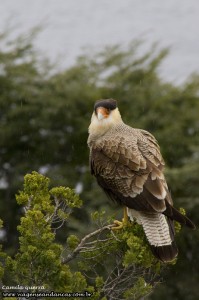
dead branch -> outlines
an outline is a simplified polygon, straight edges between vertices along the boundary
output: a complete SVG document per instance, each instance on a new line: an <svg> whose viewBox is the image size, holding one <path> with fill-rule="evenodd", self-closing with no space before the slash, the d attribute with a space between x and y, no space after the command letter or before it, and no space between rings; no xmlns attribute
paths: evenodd
<svg viewBox="0 0 199 300"><path fill-rule="evenodd" d="M65 264L67 263L76 257L85 247L84 247L87 241L94 236L95 236L106 230L111 230L111 228L115 226L115 224L112 224L104 226L103 227L87 235L83 238L82 239L78 245L74 250L74 251L67 256L67 257L62 259L62 263Z"/></svg>

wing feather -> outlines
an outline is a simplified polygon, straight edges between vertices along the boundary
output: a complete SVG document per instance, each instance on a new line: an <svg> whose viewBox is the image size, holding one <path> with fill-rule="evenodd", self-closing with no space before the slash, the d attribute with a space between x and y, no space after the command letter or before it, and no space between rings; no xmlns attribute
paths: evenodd
<svg viewBox="0 0 199 300"><path fill-rule="evenodd" d="M112 200L114 197L116 201L124 204L129 207L144 210L163 212L166 208L165 199L167 193L164 176L162 172L164 162L160 153L159 147L154 137L144 131L140 130L139 133L135 131L136 135L127 138L119 134L113 139L102 139L91 148L91 171L97 178L98 182L108 195L109 193ZM153 150L149 151L150 146Z"/></svg>

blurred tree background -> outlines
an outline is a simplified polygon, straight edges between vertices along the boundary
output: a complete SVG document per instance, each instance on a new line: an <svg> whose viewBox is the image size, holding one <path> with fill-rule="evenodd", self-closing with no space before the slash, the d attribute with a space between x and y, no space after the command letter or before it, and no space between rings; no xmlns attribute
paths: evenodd
<svg viewBox="0 0 199 300"><path fill-rule="evenodd" d="M15 193L21 188L24 174L35 170L50 177L53 185L62 185L74 188L81 194L84 204L81 210L75 210L72 217L73 221L62 229L59 234L59 242L65 242L67 234L76 233L83 234L92 228L90 213L97 210L104 210L119 217L122 213L121 209L109 202L90 174L88 164L87 131L95 100L102 98L114 98L118 100L119 107L124 121L130 125L150 131L158 139L166 165L166 176L176 207L185 207L188 215L195 223L199 224L199 155L199 76L195 75L190 78L181 86L176 86L161 79L158 74L158 68L168 51L164 49L160 51L154 46L142 56L139 55L139 42L135 41L126 50L118 46L108 47L95 54L79 57L75 65L61 72L55 70L45 58L41 58L32 45L32 33L29 38L21 36L15 40L10 41L9 36L3 33L0 37L0 42L4 45L0 49L0 217L4 220L5 231L1 231L1 239L7 252L12 255L18 246L18 238L16 227L22 214L22 209L15 203ZM198 299L199 289L198 285L199 275L199 232L183 229L177 239L179 250L179 256L176 265L165 268L165 272L162 276L163 282L150 297L150 299L180 299L193 300Z"/></svg>

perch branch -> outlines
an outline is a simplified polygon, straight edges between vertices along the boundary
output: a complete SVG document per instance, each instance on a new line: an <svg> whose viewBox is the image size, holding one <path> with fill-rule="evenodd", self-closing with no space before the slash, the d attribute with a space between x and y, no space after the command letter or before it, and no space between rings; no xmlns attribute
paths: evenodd
<svg viewBox="0 0 199 300"><path fill-rule="evenodd" d="M86 248L84 246L87 241L88 240L94 236L106 230L111 230L112 227L116 225L114 224L110 224L112 225L107 225L87 235L83 238L82 239L78 245L74 250L73 252L69 254L66 258L63 258L62 263L65 264L67 263L76 257L81 251L82 250Z"/></svg>

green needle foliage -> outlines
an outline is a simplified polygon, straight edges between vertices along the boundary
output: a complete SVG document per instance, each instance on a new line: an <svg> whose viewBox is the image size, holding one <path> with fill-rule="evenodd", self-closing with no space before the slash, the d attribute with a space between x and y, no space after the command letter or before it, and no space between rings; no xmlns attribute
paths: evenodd
<svg viewBox="0 0 199 300"><path fill-rule="evenodd" d="M111 230L112 226L106 219L105 213L103 215L103 221L106 225L99 227L82 238L72 235L68 236L66 245L62 245L56 241L56 234L60 227L66 222L71 222L71 217L72 209L77 208L81 208L82 202L72 189L61 187L49 188L50 179L36 172L32 172L31 174L27 174L24 179L24 188L16 196L17 203L23 206L24 214L21 218L18 228L19 234L19 248L13 258L0 252L3 263L1 264L0 273L2 280L2 285L15 286L32 287L31 292L68 292L90 293L92 299L137 299L151 292L159 276L161 265L152 255L145 239L141 226L134 224L129 224L122 230ZM95 220L102 217L102 215L95 214ZM78 297L73 297L73 299L78 299ZM19 291L25 291L25 288Z"/></svg>
<svg viewBox="0 0 199 300"><path fill-rule="evenodd" d="M81 207L81 201L72 189L61 187L49 190L49 179L35 172L25 176L24 189L16 197L18 204L23 204L25 214L21 219L20 225L18 227L19 235L19 249L14 258L7 257L6 262L6 276L8 281L8 285L12 284L15 285L19 284L26 286L45 286L45 289L51 289L72 291L75 280L76 282L74 288L78 287L82 289L84 278L78 273L71 274L68 265L62 265L60 257L63 250L62 246L55 242L56 230L57 224L65 222L70 214L70 210L74 207ZM60 210L64 214L59 214Z"/></svg>

